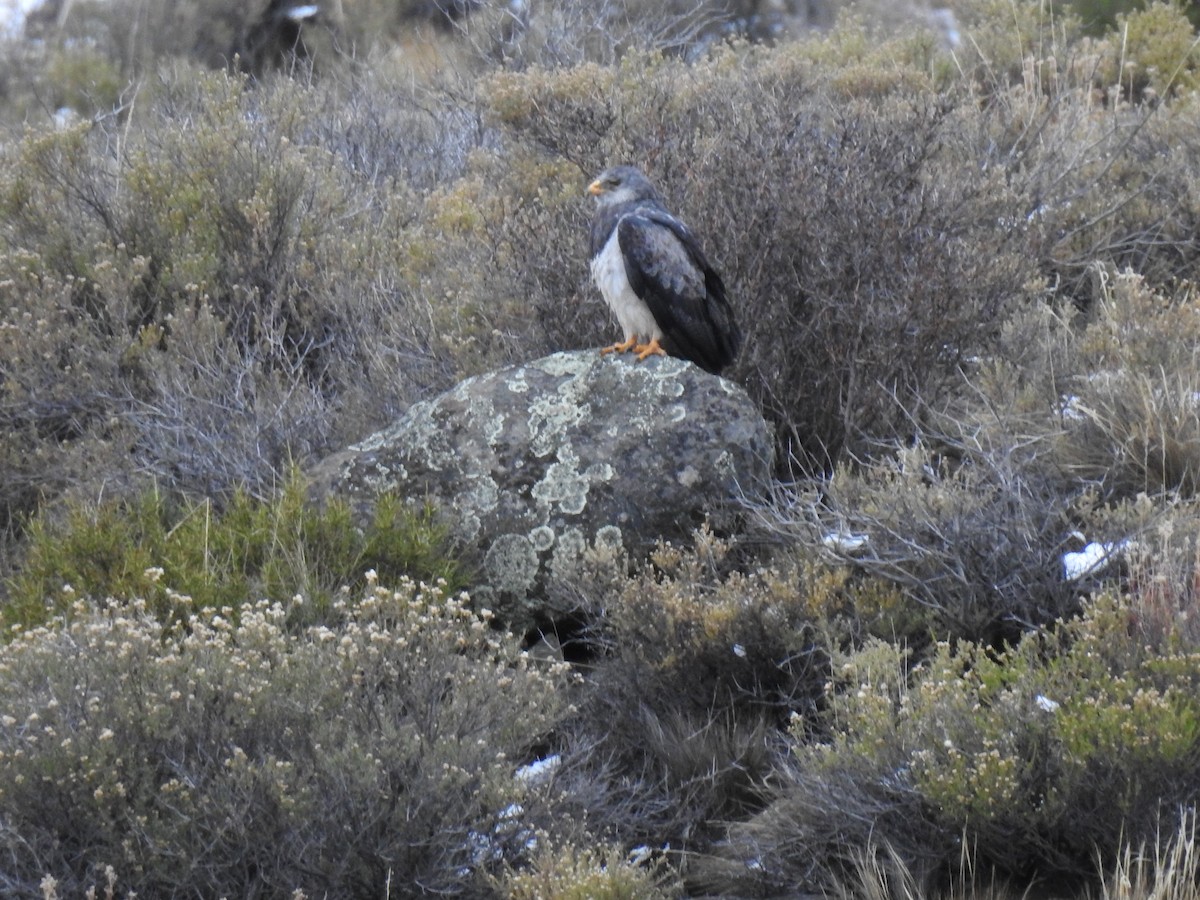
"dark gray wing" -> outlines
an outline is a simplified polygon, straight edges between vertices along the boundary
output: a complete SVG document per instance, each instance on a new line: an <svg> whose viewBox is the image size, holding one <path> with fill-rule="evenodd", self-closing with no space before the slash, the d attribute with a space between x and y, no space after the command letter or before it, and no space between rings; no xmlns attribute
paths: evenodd
<svg viewBox="0 0 1200 900"><path fill-rule="evenodd" d="M662 210L643 206L635 212L624 215L618 225L618 237L631 287L647 305L663 332L670 352L696 363L709 372L718 372L732 362L739 348L741 337L720 276L708 263L691 231L679 220Z"/></svg>

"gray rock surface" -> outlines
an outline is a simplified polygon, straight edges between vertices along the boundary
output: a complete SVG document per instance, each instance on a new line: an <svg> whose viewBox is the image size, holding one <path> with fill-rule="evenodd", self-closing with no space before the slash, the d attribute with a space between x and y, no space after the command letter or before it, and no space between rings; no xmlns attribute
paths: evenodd
<svg viewBox="0 0 1200 900"><path fill-rule="evenodd" d="M553 583L573 580L587 547L619 544L636 559L661 539L684 543L708 513L719 527L731 499L760 492L770 472L773 441L768 425L742 388L678 359L655 357L639 363L629 356L603 356L592 350L562 353L471 378L433 400L415 404L395 424L322 462L311 473L311 496L344 496L365 518L379 494L393 490L416 501L433 500L478 568L475 603L491 608L509 626L519 630L555 617L557 610L547 607Z"/></svg>

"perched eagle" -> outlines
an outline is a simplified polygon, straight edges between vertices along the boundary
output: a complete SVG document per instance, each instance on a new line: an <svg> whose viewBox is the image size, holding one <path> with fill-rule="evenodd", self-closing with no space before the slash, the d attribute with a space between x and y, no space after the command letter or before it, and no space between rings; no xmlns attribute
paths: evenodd
<svg viewBox="0 0 1200 900"><path fill-rule="evenodd" d="M690 360L716 374L734 360L742 338L726 295L722 279L707 261L691 229L666 210L656 189L642 172L632 166L618 166L603 171L587 189L598 201L591 232L591 270L594 280L622 328L624 340L603 349L601 353L634 351L640 361L651 355L667 353Z"/></svg>

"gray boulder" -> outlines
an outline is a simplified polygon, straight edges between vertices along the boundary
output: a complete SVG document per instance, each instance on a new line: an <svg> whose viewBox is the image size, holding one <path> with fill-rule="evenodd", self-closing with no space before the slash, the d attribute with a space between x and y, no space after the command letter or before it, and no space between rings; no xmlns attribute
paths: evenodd
<svg viewBox="0 0 1200 900"><path fill-rule="evenodd" d="M508 625L518 631L556 617L554 584L573 580L589 547L621 548L636 559L661 540L686 541L708 514L718 529L734 521L735 499L761 491L771 472L773 440L768 425L741 387L679 359L654 357L640 363L627 356L600 356L595 350L563 353L470 378L433 400L415 404L395 424L320 463L311 474L311 496L342 496L365 518L379 494L392 490L417 502L433 500L476 565L478 585L471 591L476 604L489 607Z"/></svg>

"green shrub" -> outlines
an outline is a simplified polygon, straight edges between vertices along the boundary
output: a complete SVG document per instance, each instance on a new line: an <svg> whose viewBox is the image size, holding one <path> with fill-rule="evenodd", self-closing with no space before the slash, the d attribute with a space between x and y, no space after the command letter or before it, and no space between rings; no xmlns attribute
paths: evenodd
<svg viewBox="0 0 1200 900"><path fill-rule="evenodd" d="M1115 24L1119 15L1128 13L1144 5L1144 0L1072 0L1071 4L1084 24L1093 32L1100 33Z"/></svg>
<svg viewBox="0 0 1200 900"><path fill-rule="evenodd" d="M999 653L969 642L942 644L930 658L915 663L904 649L876 639L834 660L826 705L816 723L798 717L792 725L796 768L778 770L778 791L761 813L731 825L728 839L697 865L698 874L725 893L836 891L862 877L863 855L877 855L925 896L970 847L973 870L1021 886L1036 880L1056 885L1060 896L1078 896L1096 876L1096 860L1117 860L1124 841L1137 846L1163 829L1173 834L1180 811L1194 803L1200 784L1196 748L1200 733L1195 645L1174 638L1151 645L1128 627L1138 616L1138 600L1125 602L1112 593L1101 596L1078 621L1061 624L1056 632L1030 633L1018 647Z"/></svg>
<svg viewBox="0 0 1200 900"><path fill-rule="evenodd" d="M971 85L989 98L1001 98L1013 86L1041 89L1053 86L1053 78L1048 84L1041 76L1049 74L1044 67L1052 60L1066 72L1081 48L1078 41L1082 25L1071 4L1032 0L968 0L955 6L955 13L963 34L962 45L954 49L955 68L967 76Z"/></svg>
<svg viewBox="0 0 1200 900"><path fill-rule="evenodd" d="M945 853L959 834L972 848L982 869L994 866L1020 883L1032 877L1073 879L1079 887L1093 875L1095 857L1114 859L1123 839L1134 843L1147 838L1178 809L1193 803L1200 785L1196 748L1200 733L1200 707L1195 700L1199 676L1194 645L1146 645L1128 627L1138 605L1118 599L1114 593L1101 595L1079 620L1061 624L1055 632L1033 632L1011 650L998 653L972 643L944 644L928 659L913 666L898 649L877 641L835 662L824 719L831 731L828 740L810 741L811 728L795 726L800 771L836 779L849 772L920 799L920 819L911 826L927 835L940 835ZM884 830L877 837L915 853L936 850L937 839L917 850L900 834ZM799 777L787 791L800 793L782 804L802 802L813 781ZM794 853L811 835L774 836Z"/></svg>
<svg viewBox="0 0 1200 900"><path fill-rule="evenodd" d="M1111 61L1104 73L1108 84L1120 84L1123 95L1131 99L1159 99L1174 93L1190 93L1200 86L1200 54L1195 32L1183 2L1156 0L1141 8L1116 16L1114 43L1119 40L1121 50L1119 59Z"/></svg>
<svg viewBox="0 0 1200 900"><path fill-rule="evenodd" d="M1200 731L1200 707L1194 702L1198 673L1192 648L1160 656L1131 641L1126 627L1129 611L1107 596L1097 601L1081 622L1064 627L1062 650L1053 651L1054 640L1028 636L1017 651L995 660L969 653L939 654L928 665L929 677L918 680L910 700L913 733L903 741L910 749L914 781L939 818L977 834L979 849L1009 871L1028 872L1039 870L1089 874L1095 854L1114 856L1121 840L1143 840L1157 827L1159 814L1193 802L1199 787L1195 750Z"/></svg>
<svg viewBox="0 0 1200 900"><path fill-rule="evenodd" d="M332 623L292 632L288 606L264 601L226 612L200 611L167 632L140 604L74 610L70 620L27 631L0 649L0 840L5 858L3 888L8 897L39 897L43 875L52 875L64 896L80 896L112 866L122 889L144 896L246 896L259 892L343 898L387 895L389 889L477 897L489 867L520 862L528 839L507 809L519 796L512 760L554 724L562 679L550 670L531 667L512 636L499 633L458 599L402 579L395 591L375 586L353 602L338 603Z"/></svg>
<svg viewBox="0 0 1200 900"><path fill-rule="evenodd" d="M435 521L432 510L412 507L397 497L382 497L365 532L355 527L348 503L335 499L319 509L306 502L303 478L295 472L274 498L261 502L240 491L220 510L209 501L190 503L149 491L133 500L74 505L60 521L46 517L31 525L23 564L11 584L0 620L9 625L34 626L71 609L76 599L132 601L141 597L151 612L164 622L185 618L195 610L236 608L249 596L283 603L298 595L305 598L305 608L293 607L293 614L306 624L326 617L338 592L361 584L363 572L370 570L389 582L404 576L457 589L462 574L453 558L447 530Z"/></svg>

